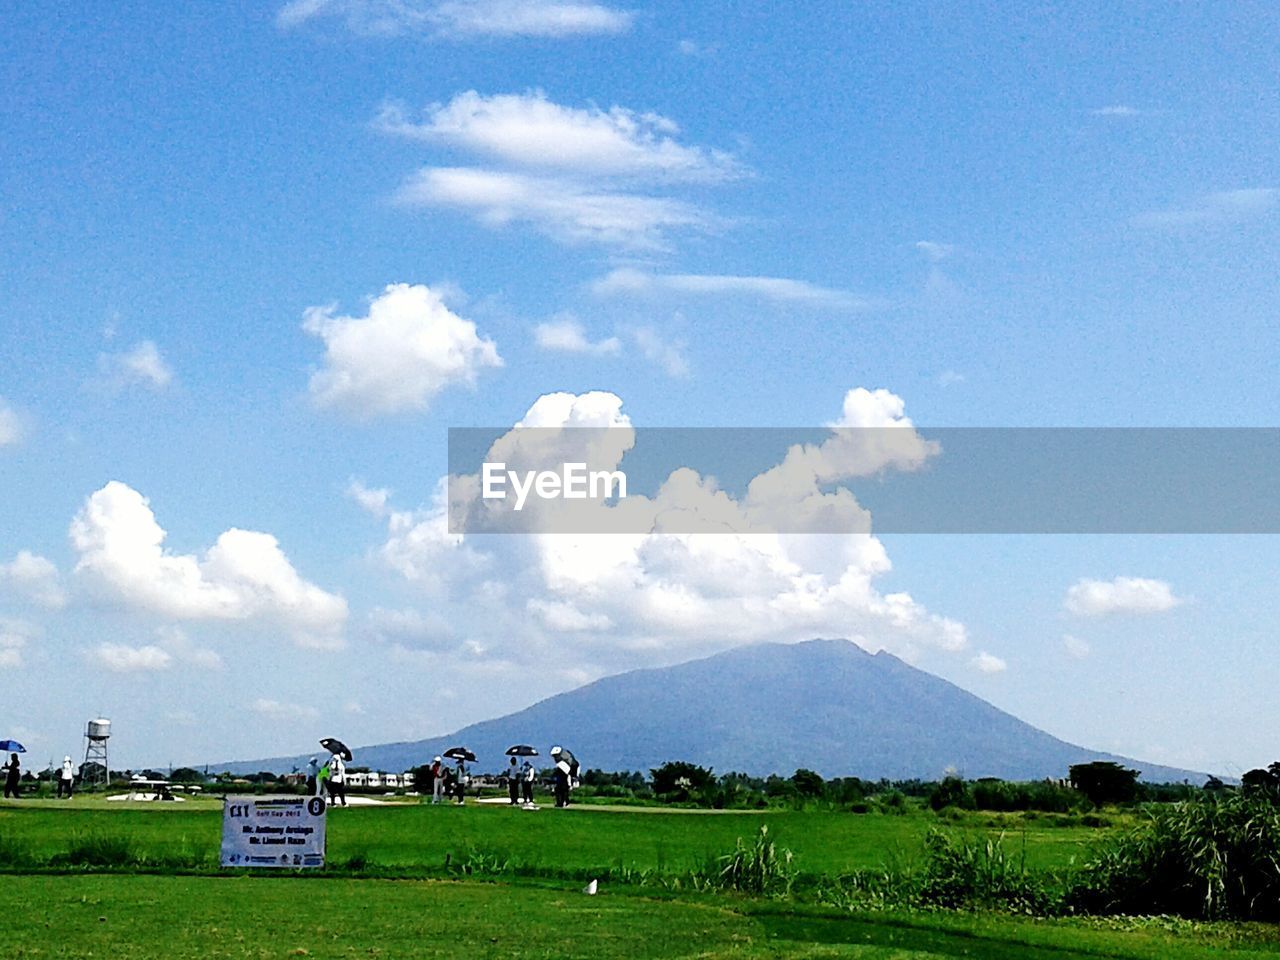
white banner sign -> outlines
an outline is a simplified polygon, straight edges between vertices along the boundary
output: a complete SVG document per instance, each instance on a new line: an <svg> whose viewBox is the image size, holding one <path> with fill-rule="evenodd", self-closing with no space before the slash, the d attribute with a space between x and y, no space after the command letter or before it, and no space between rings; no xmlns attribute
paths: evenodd
<svg viewBox="0 0 1280 960"><path fill-rule="evenodd" d="M293 797L229 796L224 799L224 815L220 865L229 867L303 868L324 866L326 803L322 797Z"/></svg>

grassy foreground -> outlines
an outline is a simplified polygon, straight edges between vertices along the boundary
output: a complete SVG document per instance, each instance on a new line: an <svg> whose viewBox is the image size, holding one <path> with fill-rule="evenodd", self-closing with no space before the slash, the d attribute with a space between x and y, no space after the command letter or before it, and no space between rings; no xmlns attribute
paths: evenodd
<svg viewBox="0 0 1280 960"><path fill-rule="evenodd" d="M726 897L653 898L609 892L590 898L576 890L466 882L359 880L319 877L8 876L0 886L0 916L7 918L0 958L70 957L185 958L365 957L656 958L690 957L785 958L852 957L881 960L939 957L980 957L995 960L1071 960L1099 956L1153 960L1229 956L1242 958L1280 956L1280 945L1266 929L1129 921L1127 930L1076 921L1039 922L989 916L842 916Z"/></svg>

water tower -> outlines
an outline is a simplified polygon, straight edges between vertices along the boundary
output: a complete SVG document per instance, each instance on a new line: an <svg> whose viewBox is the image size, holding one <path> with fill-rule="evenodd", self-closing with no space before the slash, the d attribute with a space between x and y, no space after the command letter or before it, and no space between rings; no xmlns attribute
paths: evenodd
<svg viewBox="0 0 1280 960"><path fill-rule="evenodd" d="M87 722L85 735L86 745L84 765L81 769L82 786L87 787L101 786L105 788L109 782L109 766L107 744L110 734L110 719L98 718Z"/></svg>

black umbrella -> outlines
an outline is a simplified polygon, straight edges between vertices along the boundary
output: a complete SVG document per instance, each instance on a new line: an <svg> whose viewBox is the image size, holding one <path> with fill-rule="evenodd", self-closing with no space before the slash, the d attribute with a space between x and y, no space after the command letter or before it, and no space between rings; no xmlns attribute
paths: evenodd
<svg viewBox="0 0 1280 960"><path fill-rule="evenodd" d="M539 751L535 748L526 744L518 744L510 747L505 751L506 755L514 757L524 757L539 756Z"/></svg>
<svg viewBox="0 0 1280 960"><path fill-rule="evenodd" d="M476 755L466 747L458 746L449 749L443 752L442 756L449 759L457 761L473 762L476 761Z"/></svg>
<svg viewBox="0 0 1280 960"><path fill-rule="evenodd" d="M26 753L25 747L15 740L9 739L0 741L0 753Z"/></svg>
<svg viewBox="0 0 1280 960"><path fill-rule="evenodd" d="M352 761L353 757L351 750L341 741L334 738L324 738L319 741L320 745L325 749L332 754L337 754L346 762Z"/></svg>

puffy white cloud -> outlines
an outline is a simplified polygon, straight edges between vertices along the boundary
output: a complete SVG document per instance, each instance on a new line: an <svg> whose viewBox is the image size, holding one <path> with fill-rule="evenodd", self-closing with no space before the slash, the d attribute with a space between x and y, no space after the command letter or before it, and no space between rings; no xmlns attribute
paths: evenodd
<svg viewBox="0 0 1280 960"><path fill-rule="evenodd" d="M386 639L397 641L407 633L431 651L461 651L463 636L489 657L594 673L628 664L666 662L747 642L845 636L872 650L886 648L910 657L922 649L962 650L968 642L963 624L929 612L906 592L880 593L874 582L892 569L882 542L867 534L779 534L770 532L770 519L787 506L802 511L814 496L837 496L821 486L890 469L913 469L935 449L916 435L898 397L886 391L854 390L846 398L839 423L898 427L889 438L855 441L835 429L828 444L799 445L738 499L687 467L675 470L653 495L595 504L604 531L617 513L620 532L474 536L448 532L449 509L478 509L473 478L455 477L451 489L438 488L431 505L416 512L391 512L382 558L401 575L432 590L434 621L405 610L383 616ZM552 394L539 398L517 425L540 431L514 430L495 442L484 459L517 465L572 458L598 470L619 467L636 439L618 396L599 392L584 395ZM682 527L729 532L663 534L664 525L678 513ZM567 426L610 428L591 431L556 431ZM861 509L845 490L851 509ZM492 530L504 529L499 515Z"/></svg>
<svg viewBox="0 0 1280 960"><path fill-rule="evenodd" d="M324 340L326 351L324 367L311 377L310 392L317 405L341 410L362 419L414 410L424 410L438 393L453 384L473 385L482 370L503 365L494 343L478 334L475 324L452 313L436 293L424 285L392 284L370 304L366 317L335 316L335 307L314 307L305 312L304 330Z"/></svg>
<svg viewBox="0 0 1280 960"><path fill-rule="evenodd" d="M1007 669L1007 663L1001 658L986 651L982 651L973 658L973 665L981 672L991 674L1003 672Z"/></svg>
<svg viewBox="0 0 1280 960"><path fill-rule="evenodd" d="M1245 188L1207 193L1184 206L1142 213L1133 219L1138 226L1157 228L1170 228L1234 224L1268 215L1280 208L1280 188Z"/></svg>
<svg viewBox="0 0 1280 960"><path fill-rule="evenodd" d="M318 719L320 715L317 708L307 705L303 705L280 701L268 698L258 698L249 706L252 711L269 720L276 721L301 721Z"/></svg>
<svg viewBox="0 0 1280 960"><path fill-rule="evenodd" d="M516 167L591 176L713 182L739 176L743 172L732 156L722 151L683 145L674 140L680 129L672 120L655 113L642 113L615 105L609 109L565 106L549 100L543 92L484 96L473 90L456 95L449 103L429 106L420 122L410 118L402 106L388 103L382 110L376 124L383 131L474 151Z"/></svg>
<svg viewBox="0 0 1280 960"><path fill-rule="evenodd" d="M534 330L535 341L540 348L551 351L611 356L620 354L622 346L621 341L616 337L611 337L597 341L590 340L582 323L573 316L562 316L537 325Z"/></svg>
<svg viewBox="0 0 1280 960"><path fill-rule="evenodd" d="M9 562L0 564L0 584L9 588L40 605L52 609L58 609L66 604L66 596L61 585L58 571L55 565L45 557L22 550Z"/></svg>
<svg viewBox="0 0 1280 960"><path fill-rule="evenodd" d="M1068 589L1064 604L1067 611L1078 616L1097 617L1115 614L1149 614L1165 612L1182 603L1182 599L1174 595L1169 583L1160 580L1119 576L1110 581L1083 578Z"/></svg>
<svg viewBox="0 0 1280 960"><path fill-rule="evenodd" d="M590 288L597 296L640 295L650 296L677 295L710 297L745 296L776 303L838 309L857 309L872 306L871 301L846 291L827 288L794 279L764 276L707 275L699 274L656 274L629 268L618 268L594 282Z"/></svg>
<svg viewBox="0 0 1280 960"><path fill-rule="evenodd" d="M24 432L22 422L18 412L8 405L2 396L0 399L0 447L17 444L21 439Z"/></svg>
<svg viewBox="0 0 1280 960"><path fill-rule="evenodd" d="M140 386L153 391L160 391L171 385L174 380L174 373L161 354L156 344L150 340L143 340L128 350L120 353L100 355L98 362L103 384L110 389L121 390L135 386Z"/></svg>
<svg viewBox="0 0 1280 960"><path fill-rule="evenodd" d="M637 250L668 250L668 234L675 230L711 230L719 224L714 218L684 201L607 188L566 178L532 176L517 172L451 167L423 169L407 181L397 193L398 202L411 206L444 206L471 213L486 225L497 227L524 222L550 237L570 244L595 243Z"/></svg>
<svg viewBox="0 0 1280 960"><path fill-rule="evenodd" d="M171 553L163 548L166 533L158 524L146 497L120 481L112 481L90 496L70 526L70 538L79 556L75 571L111 599L137 609L180 620L264 620L285 626L299 644L326 647L338 645L347 616L346 601L300 578L271 534L235 529L224 532L202 557Z"/></svg>
<svg viewBox="0 0 1280 960"><path fill-rule="evenodd" d="M290 29L322 17L338 17L354 32L365 35L388 36L425 33L457 40L485 37L526 37L559 38L588 35L611 35L626 32L633 22L633 13L585 0L291 0L278 11L277 24L283 29Z"/></svg>
<svg viewBox="0 0 1280 960"><path fill-rule="evenodd" d="M89 651L91 659L112 672L128 673L154 672L168 669L174 660L166 650L154 645L135 647L124 644L106 642L98 645Z"/></svg>

